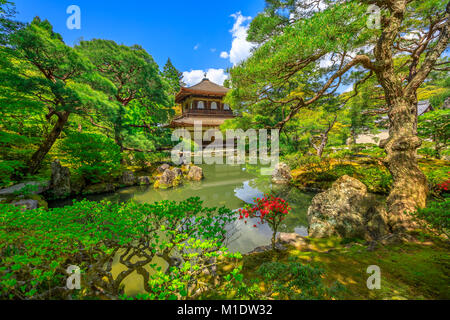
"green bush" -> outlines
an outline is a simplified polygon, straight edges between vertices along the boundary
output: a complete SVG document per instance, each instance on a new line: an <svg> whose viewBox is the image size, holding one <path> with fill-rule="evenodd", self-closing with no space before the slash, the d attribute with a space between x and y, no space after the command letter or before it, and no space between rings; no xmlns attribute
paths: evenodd
<svg viewBox="0 0 450 320"><path fill-rule="evenodd" d="M416 213L411 213L415 219L417 221L426 229L433 232L436 232L440 235L446 235L448 239L450 236L450 198L446 197L443 201L433 201L428 204L427 208L422 209L418 209Z"/></svg>
<svg viewBox="0 0 450 320"><path fill-rule="evenodd" d="M121 154L120 147L115 144L112 140L102 135L93 133L72 133L65 139L60 142L59 149L65 157L64 162L68 163L72 168L88 182L93 183L97 183L110 180L117 176L120 170L121 160Z"/></svg>
<svg viewBox="0 0 450 320"><path fill-rule="evenodd" d="M24 165L23 161L11 160L13 161L6 161L0 160L0 188L3 187L7 187L14 183L12 176L15 174L19 175L20 173L19 171Z"/></svg>
<svg viewBox="0 0 450 320"><path fill-rule="evenodd" d="M341 286L337 285L330 288L325 285L322 278L324 271L319 267L298 262L291 258L289 262L284 263L278 262L268 262L264 263L258 268L257 272L264 282L265 286L265 290L264 295L270 298L296 300L307 300L328 299L334 297L338 291L342 290Z"/></svg>
<svg viewBox="0 0 450 320"><path fill-rule="evenodd" d="M199 198L192 198L179 203L167 201L153 204L116 204L105 202L100 203L85 201L77 202L72 206L47 211L40 209L23 212L18 208L8 205L0 205L0 299L47 299L88 298L97 297L101 291L101 298L115 299L123 295L123 280L133 272L137 272L145 278L144 286L149 293L156 293L150 297L163 299L176 298L181 299L192 293L187 288L199 288L201 281L208 282L199 276L204 269L219 263L218 257L239 258L239 254L231 255L221 246L226 236L225 225L234 220L232 212L225 208L204 208ZM66 287L67 275L66 270L71 264L81 268L81 290L70 291ZM155 257L161 257L169 263L169 272L156 268L152 276L145 266L151 266ZM117 259L128 268L113 277L112 264ZM179 279L177 288L170 287L164 280L163 275ZM150 281L161 284L157 290L151 287ZM180 257L183 263L178 263L174 257Z"/></svg>

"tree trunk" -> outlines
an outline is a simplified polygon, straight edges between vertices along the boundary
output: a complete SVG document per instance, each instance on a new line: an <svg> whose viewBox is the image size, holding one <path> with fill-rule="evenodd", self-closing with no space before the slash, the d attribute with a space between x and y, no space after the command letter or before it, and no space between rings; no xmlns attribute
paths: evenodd
<svg viewBox="0 0 450 320"><path fill-rule="evenodd" d="M321 143L317 149L317 156L320 158L322 158L323 153L326 146L328 142L328 134L323 134L321 137Z"/></svg>
<svg viewBox="0 0 450 320"><path fill-rule="evenodd" d="M26 172L33 175L37 173L41 166L43 160L59 137L64 127L67 122L71 112L66 111L61 113L55 125L50 133L45 140L38 149L33 155L29 161L27 165Z"/></svg>
<svg viewBox="0 0 450 320"><path fill-rule="evenodd" d="M389 134L389 138L381 143L387 154L385 163L391 174L393 179L393 186L387 200L388 214L388 224L393 232L401 232L409 229L416 228L415 224L407 213L415 211L418 207L422 208L425 207L428 190L427 180L425 176L418 166L417 155L417 149L421 146L421 141L417 134L417 99L407 99L403 97L397 97L391 100L389 115L390 123Z"/></svg>

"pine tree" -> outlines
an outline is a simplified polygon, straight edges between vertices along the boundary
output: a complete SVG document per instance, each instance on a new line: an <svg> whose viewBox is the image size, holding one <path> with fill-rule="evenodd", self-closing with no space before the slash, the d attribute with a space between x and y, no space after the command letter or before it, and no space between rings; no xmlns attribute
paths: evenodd
<svg viewBox="0 0 450 320"><path fill-rule="evenodd" d="M169 94L175 95L180 91L181 87L185 85L182 81L183 76L182 72L181 72L174 67L170 58L168 58L167 62L164 67L163 74L165 78L168 82L171 89Z"/></svg>

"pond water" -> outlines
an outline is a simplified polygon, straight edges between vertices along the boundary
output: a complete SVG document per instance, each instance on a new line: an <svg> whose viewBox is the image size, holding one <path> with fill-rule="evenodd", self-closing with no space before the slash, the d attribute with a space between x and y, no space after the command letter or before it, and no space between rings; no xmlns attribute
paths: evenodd
<svg viewBox="0 0 450 320"><path fill-rule="evenodd" d="M243 207L247 203L252 204L255 197L261 197L266 193L272 191L289 202L292 207L292 211L281 227L281 232L295 232L303 236L307 236L307 210L314 194L302 192L295 187L272 185L270 176L261 175L260 166L248 165L201 165L205 178L202 182L191 182L185 181L184 185L175 189L163 190L156 190L151 186L126 188L111 194L88 196L86 198L93 201L107 200L113 202L125 202L131 200L141 203L151 203L164 200L181 201L191 197L199 197L207 207L218 207L225 206L233 210ZM260 246L269 245L271 241L271 231L268 225L259 225L257 229L253 227L257 220L245 224L243 221L235 221L231 227L235 230L234 234L227 242L227 246L232 252L239 251L243 253L247 253ZM49 207L59 207L70 204L72 200L51 202Z"/></svg>
<svg viewBox="0 0 450 320"><path fill-rule="evenodd" d="M163 190L156 190L151 186L126 188L110 194L87 196L86 198L92 201L106 200L118 203L132 200L141 203L151 203L164 200L181 201L191 197L199 197L207 207L218 207L225 206L233 210L241 208L247 203L253 203L254 198L261 197L266 193L272 191L289 202L292 210L281 227L281 232L295 232L303 236L307 236L307 210L314 195L313 193L305 193L294 187L272 185L270 176L261 175L261 167L248 165L201 165L205 178L202 182L193 182L185 181L184 185L175 189ZM242 221L237 220L227 227L235 231L225 245L233 252L239 251L244 254L249 252L260 246L270 245L272 233L268 225L259 225L257 229L252 226L258 221L249 221L248 225ZM142 276L135 271L124 280L125 293L130 296L141 293L145 293ZM113 263L112 273L114 277L127 268L119 262L119 255L117 255ZM72 200L50 202L49 207L60 207L71 204ZM156 258L152 261L163 268L167 268L167 262L160 258ZM145 267L152 273L151 267Z"/></svg>

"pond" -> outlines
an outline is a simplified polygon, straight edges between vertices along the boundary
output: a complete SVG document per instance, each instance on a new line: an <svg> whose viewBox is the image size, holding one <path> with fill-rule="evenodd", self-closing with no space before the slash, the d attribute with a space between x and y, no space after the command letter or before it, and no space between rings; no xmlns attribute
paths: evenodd
<svg viewBox="0 0 450 320"><path fill-rule="evenodd" d="M255 197L262 197L264 193L272 191L281 197L287 200L293 209L281 228L280 232L295 232L303 236L307 236L307 211L314 194L301 191L294 187L275 185L271 184L271 176L261 175L260 166L245 164L247 165L201 165L205 178L202 182L193 182L185 181L183 185L175 189L163 190L156 190L151 186L145 186L126 188L110 194L86 196L89 200L96 201L107 200L113 202L125 202L131 200L141 203L151 203L164 200L181 201L191 197L199 197L207 207L218 207L225 206L233 210L243 207L247 203L252 204ZM227 246L232 251L239 251L246 254L257 247L270 244L271 231L268 225L260 225L255 229L251 220L247 225L242 221L236 221L230 228L234 229L235 233L228 241ZM59 207L71 204L71 200L49 202L50 207Z"/></svg>
<svg viewBox="0 0 450 320"><path fill-rule="evenodd" d="M281 232L295 232L303 236L307 236L307 210L315 193L305 193L294 187L275 185L271 184L271 176L261 175L261 166L248 165L201 165L205 178L202 182L193 182L185 181L183 185L175 189L163 190L156 190L151 186L133 187L119 190L114 193L108 194L87 196L86 198L92 201L98 201L105 200L113 202L124 202L132 200L141 203L151 203L164 200L181 201L191 197L199 197L207 207L218 207L225 206L233 210L241 208L247 203L252 204L254 198L261 197L266 193L272 191L289 202L293 209L281 227ZM260 246L270 245L272 233L268 225L259 225L257 229L252 226L258 221L250 221L247 225L242 221L236 220L232 225L227 226L235 232L227 241L226 246L233 252L239 251L244 254L249 252ZM126 288L126 293L131 295L144 292L141 276L135 273L127 278L125 282ZM72 200L49 202L49 207L59 207L72 204ZM118 256L113 265L113 273L116 275L126 268L118 262ZM163 267L166 263L158 260L157 263Z"/></svg>

